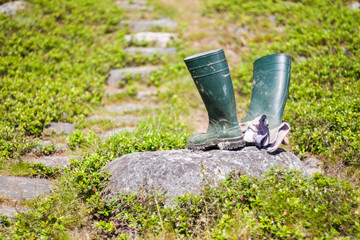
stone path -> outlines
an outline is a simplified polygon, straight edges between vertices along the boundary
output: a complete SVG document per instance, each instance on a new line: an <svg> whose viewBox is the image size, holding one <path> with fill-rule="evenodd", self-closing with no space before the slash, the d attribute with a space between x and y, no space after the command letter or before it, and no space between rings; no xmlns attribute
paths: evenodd
<svg viewBox="0 0 360 240"><path fill-rule="evenodd" d="M132 21L122 21L119 26L128 26L131 31L134 32L150 31L156 29L162 30L163 29L167 30L172 31L176 30L178 26L175 22L169 19L157 19L159 20L143 21L145 20L136 21L130 22Z"/></svg>
<svg viewBox="0 0 360 240"><path fill-rule="evenodd" d="M147 80L152 72L161 70L160 66L147 66L130 67L119 69L114 69L110 71L106 82L107 86L104 96L104 102L110 102L95 111L93 115L86 118L84 122L90 126L95 126L101 129L101 124L110 123L111 128L95 131L103 140L125 131L133 131L139 121L147 117L146 112L156 110L157 104L153 101L157 94L157 89L148 86ZM124 36L129 46L123 51L129 55L138 54L146 56L159 57L166 55L172 55L176 53L176 48L170 46L177 37L173 31L177 30L178 24L169 19L155 19L146 21L142 19L144 12L148 13L155 9L151 6L147 5L145 0L124 0L115 2L119 7L124 9L128 16L129 20L120 22L119 27L128 27L132 34ZM25 157L22 161L36 164L39 163L51 168L58 167L68 167L70 164L69 159L78 157L71 155L65 141L65 137L75 131L76 127L73 123L52 122L43 130L43 135L47 139L52 140L41 140L38 146L33 149L32 153ZM0 176L0 197L7 200L0 203L0 213L14 220L15 213L21 213L29 211L21 206L21 202L47 194L51 194L52 185L50 180L26 177ZM22 1L14 1L6 4L0 5L0 13L12 15L26 7L26 4ZM118 94L127 95L127 85L129 81L135 81L138 89L133 95L129 95L125 100L113 100ZM41 156L45 151L50 151L51 156ZM139 43L140 43L149 47L138 47ZM173 32L156 32L165 30ZM7 204L7 201L17 204ZM15 160L12 162L18 162L21 160ZM141 12L140 16L135 14Z"/></svg>
<svg viewBox="0 0 360 240"><path fill-rule="evenodd" d="M67 167L70 165L70 161L68 161L72 158L76 158L76 156L45 156L47 157L37 158L39 159L32 158L28 159L26 158L22 161L36 164L39 163L44 164L45 166L53 168L58 167Z"/></svg>
<svg viewBox="0 0 360 240"><path fill-rule="evenodd" d="M51 184L48 180L44 179L30 178L21 177L5 176L0 176L0 196L5 197L9 197L13 199L21 201L22 200L28 200L36 197L40 195L46 194L50 192L52 188Z"/></svg>
<svg viewBox="0 0 360 240"><path fill-rule="evenodd" d="M130 54L139 54L147 56L152 56L156 54L161 55L174 55L176 52L176 48L174 47L165 48L157 47L147 47L149 48L143 47L131 47L124 49L124 52Z"/></svg>
<svg viewBox="0 0 360 240"><path fill-rule="evenodd" d="M160 69L159 68L158 66L141 66L139 67L133 67L118 69L111 70L108 77L107 82L108 86L118 87L121 83L126 85L126 77L131 76L129 77L135 78L138 76L143 79L147 77L153 72Z"/></svg>
<svg viewBox="0 0 360 240"><path fill-rule="evenodd" d="M140 44L144 42L148 42L157 46L162 47L166 47L175 40L177 39L177 37L174 33L158 32L140 32L134 34L126 35L125 38L126 41L131 43L132 44Z"/></svg>
<svg viewBox="0 0 360 240"><path fill-rule="evenodd" d="M116 1L116 3L117 5L125 10L136 11L153 11L154 9L154 7L146 5L146 1L134 0L125 0L121 1Z"/></svg>

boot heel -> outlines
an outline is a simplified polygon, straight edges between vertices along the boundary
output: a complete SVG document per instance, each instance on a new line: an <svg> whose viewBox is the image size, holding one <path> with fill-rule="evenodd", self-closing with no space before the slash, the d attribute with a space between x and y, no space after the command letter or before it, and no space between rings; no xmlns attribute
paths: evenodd
<svg viewBox="0 0 360 240"><path fill-rule="evenodd" d="M232 150L239 149L245 146L245 141L244 143L243 137L236 139L232 139L224 140L218 143L217 145L220 150Z"/></svg>

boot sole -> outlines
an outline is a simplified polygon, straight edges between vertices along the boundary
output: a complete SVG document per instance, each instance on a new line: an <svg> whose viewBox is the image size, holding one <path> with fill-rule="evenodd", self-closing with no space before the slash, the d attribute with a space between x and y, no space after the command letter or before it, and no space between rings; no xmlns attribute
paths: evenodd
<svg viewBox="0 0 360 240"><path fill-rule="evenodd" d="M239 149L245 146L245 143L242 135L242 137L237 138L223 139L217 139L211 140L203 144L187 144L188 148L194 150L207 150L215 148L219 148L221 150L232 150Z"/></svg>

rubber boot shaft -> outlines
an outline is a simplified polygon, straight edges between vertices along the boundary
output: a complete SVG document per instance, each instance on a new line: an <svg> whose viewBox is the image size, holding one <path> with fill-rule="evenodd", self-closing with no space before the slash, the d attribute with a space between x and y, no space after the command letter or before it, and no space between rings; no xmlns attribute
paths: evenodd
<svg viewBox="0 0 360 240"><path fill-rule="evenodd" d="M236 106L232 82L228 66L223 49L218 49L209 51L193 55L184 59L185 62L198 90L207 110L209 119L209 125L206 134L190 136L188 146L193 145L208 145L211 141L214 145L217 141L212 138L221 138L225 139L242 138L242 134L239 128L236 111Z"/></svg>
<svg viewBox="0 0 360 240"><path fill-rule="evenodd" d="M290 82L291 62L291 57L285 54L273 54L271 55L265 56L256 60L253 65L253 79L251 101L249 110L242 122L250 121L263 114L265 114L268 118L270 130L277 127L282 123L282 118L285 106L288 96Z"/></svg>

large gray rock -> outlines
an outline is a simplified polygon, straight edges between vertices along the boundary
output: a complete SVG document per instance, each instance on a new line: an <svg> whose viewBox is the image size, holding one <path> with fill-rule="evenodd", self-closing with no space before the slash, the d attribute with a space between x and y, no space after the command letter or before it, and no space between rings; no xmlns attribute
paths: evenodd
<svg viewBox="0 0 360 240"><path fill-rule="evenodd" d="M70 123L64 123L56 122L52 122L46 127L44 132L46 135L50 135L54 133L57 134L68 134L72 133L75 129L75 128L74 124Z"/></svg>
<svg viewBox="0 0 360 240"><path fill-rule="evenodd" d="M139 43L144 42L152 42L156 44L157 46L161 47L165 47L170 43L177 39L177 37L174 33L156 32L141 32L131 35L127 35L125 36L125 40L129 42Z"/></svg>
<svg viewBox="0 0 360 240"><path fill-rule="evenodd" d="M51 184L48 180L44 179L30 178L20 177L4 176L0 176L0 196L5 197L9 197L13 199L20 200L26 200L34 198L41 195L46 194L50 192L52 188Z"/></svg>
<svg viewBox="0 0 360 240"><path fill-rule="evenodd" d="M131 22L129 21L122 21L120 24L121 28L123 26L129 26L130 30L133 32L139 32L159 29L166 29L170 31L176 30L178 25L177 24L177 23L169 19L161 19L157 20L146 20L148 21L143 20Z"/></svg>
<svg viewBox="0 0 360 240"><path fill-rule="evenodd" d="M132 67L119 69L115 69L110 71L109 76L107 80L107 84L112 87L116 87L120 84L118 83L124 82L125 78L129 73L133 79L136 75L140 75L141 79L149 76L151 72L158 70L160 68L157 66L143 66L141 67Z"/></svg>
<svg viewBox="0 0 360 240"><path fill-rule="evenodd" d="M156 54L161 55L174 55L176 52L176 48L174 47L167 48L153 47L145 48L147 47L130 47L125 49L124 48L124 52L131 54L139 54L147 56L152 56Z"/></svg>
<svg viewBox="0 0 360 240"><path fill-rule="evenodd" d="M13 15L20 9L26 8L25 7L25 2L23 1L11 1L13 2L8 2L1 5L0 6L0 14Z"/></svg>
<svg viewBox="0 0 360 240"><path fill-rule="evenodd" d="M110 182L110 195L114 195L118 192L135 192L141 189L153 190L163 192L170 196L177 196L186 193L200 193L203 186L206 181L212 186L216 186L216 183L220 180L224 180L232 171L238 171L239 173L259 177L263 176L264 172L269 171L271 167L282 167L288 169L302 170L307 175L302 163L294 154L281 150L274 154L270 154L263 150L259 150L255 147L246 147L238 151L216 150L208 151L175 150L169 151L147 152L143 152L128 154L114 160L104 168L112 174Z"/></svg>

